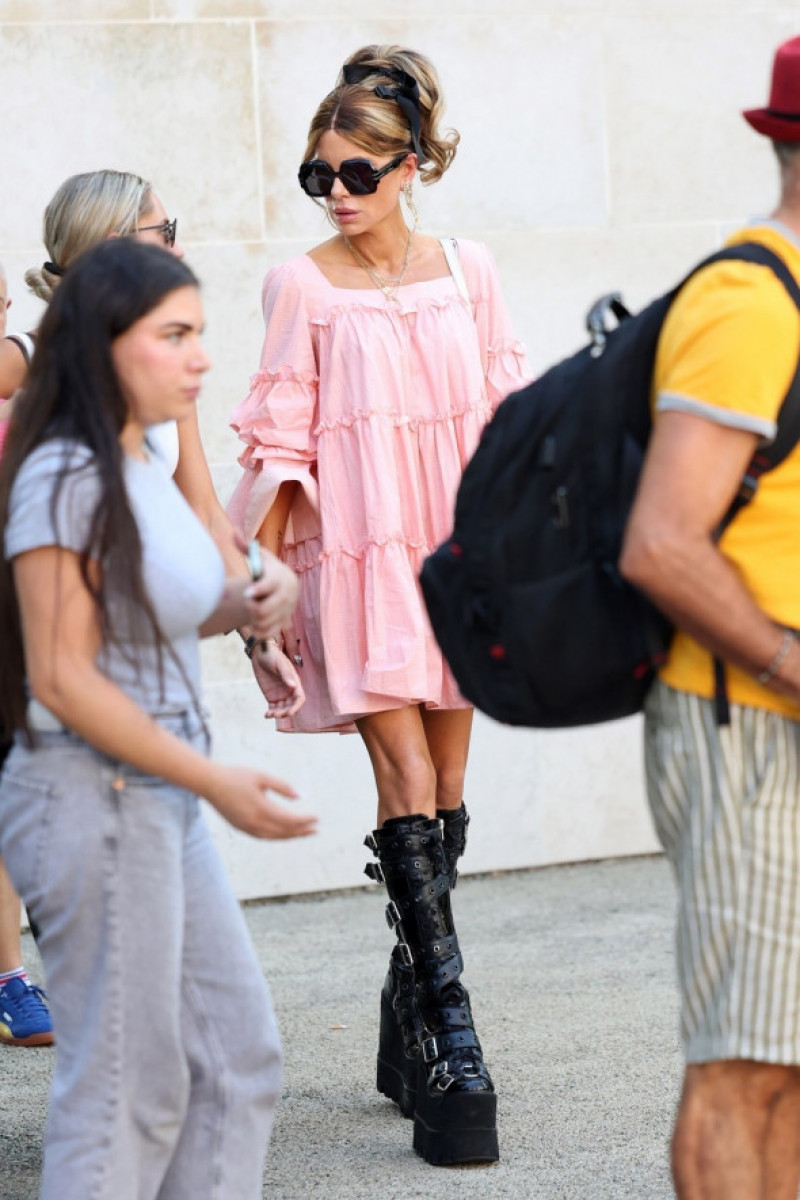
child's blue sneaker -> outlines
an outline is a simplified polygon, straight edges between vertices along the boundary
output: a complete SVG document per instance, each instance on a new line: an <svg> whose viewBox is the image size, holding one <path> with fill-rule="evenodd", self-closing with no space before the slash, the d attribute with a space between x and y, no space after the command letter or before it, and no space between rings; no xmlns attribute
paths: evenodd
<svg viewBox="0 0 800 1200"><path fill-rule="evenodd" d="M44 991L30 981L14 975L0 986L0 1042L20 1046L36 1046L52 1044L54 1039L51 1018Z"/></svg>

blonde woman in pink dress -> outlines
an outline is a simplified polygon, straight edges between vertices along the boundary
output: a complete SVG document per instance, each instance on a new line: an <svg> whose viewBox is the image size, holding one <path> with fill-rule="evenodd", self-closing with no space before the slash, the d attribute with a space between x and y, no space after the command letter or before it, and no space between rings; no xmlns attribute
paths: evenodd
<svg viewBox="0 0 800 1200"><path fill-rule="evenodd" d="M408 228L400 200L411 201L413 178L435 183L453 161L459 134L438 132L442 101L435 69L422 55L394 46L367 46L352 55L313 119L299 180L306 193L325 206L337 235L267 273L263 290L266 333L260 368L231 421L247 447L240 460L245 471L228 510L246 538L254 536L296 569L301 595L292 627L260 657L256 674L280 729L359 731L371 760L378 793L377 827L366 841L377 859L366 871L389 890L388 916L397 938L381 997L377 1085L414 1123L414 1148L431 1164L491 1162L497 1160L496 1097L473 1022L450 900L468 821L462 798L472 719L431 633L417 580L424 559L451 530L455 494L462 472L498 402L531 378L523 350L513 335L491 255L485 246L467 241L443 243ZM281 715L304 690L306 704L288 720Z"/></svg>

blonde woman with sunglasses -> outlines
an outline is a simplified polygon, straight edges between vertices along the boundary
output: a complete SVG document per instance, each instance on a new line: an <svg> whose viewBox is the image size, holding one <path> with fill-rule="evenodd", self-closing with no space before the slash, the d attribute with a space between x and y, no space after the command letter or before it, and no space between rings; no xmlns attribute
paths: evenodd
<svg viewBox="0 0 800 1200"><path fill-rule="evenodd" d="M491 253L480 243L436 239L417 232L412 183L433 184L449 169L459 134L439 131L443 100L436 71L423 55L394 46L367 46L350 56L312 121L298 180L305 193L324 207L336 233L330 240L270 271L263 286L266 340L251 392L233 413L233 424L247 447L240 460L245 472L229 509L240 529L292 564L299 575L301 596L296 615L258 674L273 714L270 671L278 688L293 665L308 697L304 708L279 728L303 731L359 731L372 763L378 799L377 827L367 841L377 858L367 873L387 885L396 944L381 998L377 1085L414 1123L414 1148L434 1165L497 1160L496 1097L473 1023L450 901L468 824L462 797L472 718L432 636L417 581L424 557L450 532L456 486L483 429L501 398L531 378L523 350L513 335Z"/></svg>

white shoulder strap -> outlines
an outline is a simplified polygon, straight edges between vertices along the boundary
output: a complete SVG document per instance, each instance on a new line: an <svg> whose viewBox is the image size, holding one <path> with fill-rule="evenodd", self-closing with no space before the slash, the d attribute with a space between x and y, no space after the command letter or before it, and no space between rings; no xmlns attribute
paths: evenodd
<svg viewBox="0 0 800 1200"><path fill-rule="evenodd" d="M34 346L34 341L30 334L22 333L7 334L7 340L14 341L22 353L26 363L29 363L33 354Z"/></svg>
<svg viewBox="0 0 800 1200"><path fill-rule="evenodd" d="M451 237L439 239L446 258L447 263L459 293L467 303L471 302L463 269L456 239Z"/></svg>

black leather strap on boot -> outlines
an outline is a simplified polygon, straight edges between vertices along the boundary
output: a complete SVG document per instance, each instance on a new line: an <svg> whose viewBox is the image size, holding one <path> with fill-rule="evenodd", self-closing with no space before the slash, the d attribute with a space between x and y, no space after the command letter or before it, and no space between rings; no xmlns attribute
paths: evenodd
<svg viewBox="0 0 800 1200"><path fill-rule="evenodd" d="M468 995L460 980L463 966L450 905L451 886L441 821L418 816L390 820L367 841L373 841L390 898L386 916L398 935L399 944L409 947L416 980L416 1002L426 1027L416 1095L414 1147L427 1161L441 1165L470 1162L494 1162L499 1157L496 1127L496 1097L474 1028Z"/></svg>
<svg viewBox="0 0 800 1200"><path fill-rule="evenodd" d="M388 971L381 991L379 1037L376 1077L377 1090L398 1105L403 1116L409 1118L414 1117L422 1042L427 1033L420 1017L416 997L416 985L410 948L405 944L399 923L394 921L394 910L389 906L386 911L387 920L399 939L392 951ZM368 863L364 873L376 883L385 883L384 874L380 863ZM376 834L369 834L365 839L365 844L376 856L378 852Z"/></svg>
<svg viewBox="0 0 800 1200"><path fill-rule="evenodd" d="M451 889L455 889L458 877L457 864L459 859L465 852L470 818L464 803L457 809L436 809L436 815L443 825L444 850L451 885Z"/></svg>

